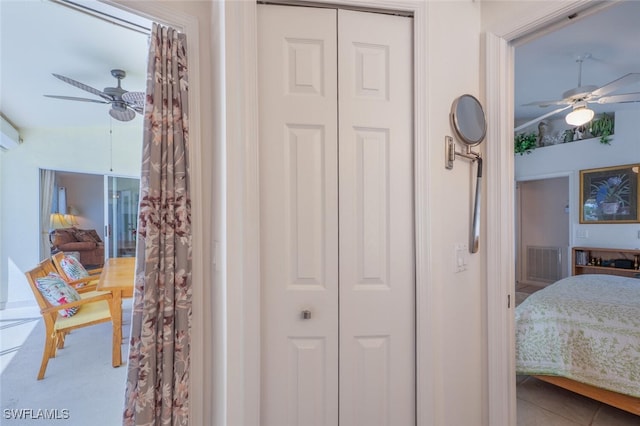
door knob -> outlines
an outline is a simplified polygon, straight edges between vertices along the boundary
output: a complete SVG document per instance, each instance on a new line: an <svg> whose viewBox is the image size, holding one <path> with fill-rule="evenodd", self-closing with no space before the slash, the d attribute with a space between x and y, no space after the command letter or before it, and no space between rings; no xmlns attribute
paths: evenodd
<svg viewBox="0 0 640 426"><path fill-rule="evenodd" d="M309 310L303 310L301 313L301 317L306 320L311 318L311 311Z"/></svg>

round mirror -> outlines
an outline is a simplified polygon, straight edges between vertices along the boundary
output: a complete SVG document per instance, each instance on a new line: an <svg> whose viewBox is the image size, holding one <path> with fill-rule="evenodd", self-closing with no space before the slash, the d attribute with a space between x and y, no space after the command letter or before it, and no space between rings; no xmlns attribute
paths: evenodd
<svg viewBox="0 0 640 426"><path fill-rule="evenodd" d="M473 95L465 94L455 99L452 105L450 117L453 129L460 140L469 146L473 146L479 144L484 140L486 133L486 124L485 115L481 104Z"/></svg>

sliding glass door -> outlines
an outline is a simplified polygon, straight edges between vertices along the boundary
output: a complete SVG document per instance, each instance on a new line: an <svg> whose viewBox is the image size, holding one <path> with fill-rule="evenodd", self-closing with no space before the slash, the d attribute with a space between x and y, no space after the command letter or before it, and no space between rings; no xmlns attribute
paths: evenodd
<svg viewBox="0 0 640 426"><path fill-rule="evenodd" d="M105 202L106 217L105 234L107 258L118 257L128 257L135 256L135 249L139 194L139 179L109 176L105 176L106 181Z"/></svg>

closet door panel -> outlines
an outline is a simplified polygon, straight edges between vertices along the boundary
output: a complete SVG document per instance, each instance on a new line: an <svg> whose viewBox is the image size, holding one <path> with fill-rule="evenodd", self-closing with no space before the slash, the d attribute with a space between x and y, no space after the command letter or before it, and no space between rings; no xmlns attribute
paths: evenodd
<svg viewBox="0 0 640 426"><path fill-rule="evenodd" d="M412 22L411 18L340 10L338 14L339 120L339 238L340 256L339 269L340 291L340 389L341 400L340 425L407 425L415 423L415 280L413 210L412 57Z"/></svg>
<svg viewBox="0 0 640 426"><path fill-rule="evenodd" d="M261 276L262 323L261 338L261 424L266 425L390 425L415 423L415 293L413 233L413 157L411 75L411 19L368 13L309 8L258 5L259 40Z"/></svg>
<svg viewBox="0 0 640 426"><path fill-rule="evenodd" d="M336 425L338 421L338 370L337 141L336 99L337 95L335 10L258 5L259 41L260 207L262 319L261 342L261 422L264 426L299 425ZM307 310L309 319L302 317Z"/></svg>

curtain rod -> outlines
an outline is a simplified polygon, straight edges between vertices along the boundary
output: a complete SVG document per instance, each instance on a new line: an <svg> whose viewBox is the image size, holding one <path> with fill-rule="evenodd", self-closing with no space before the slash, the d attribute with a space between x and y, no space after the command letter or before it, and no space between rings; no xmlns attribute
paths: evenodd
<svg viewBox="0 0 640 426"><path fill-rule="evenodd" d="M48 0L51 2L80 12L119 26L145 35L151 35L151 29L144 26L117 16L93 8L70 0Z"/></svg>

